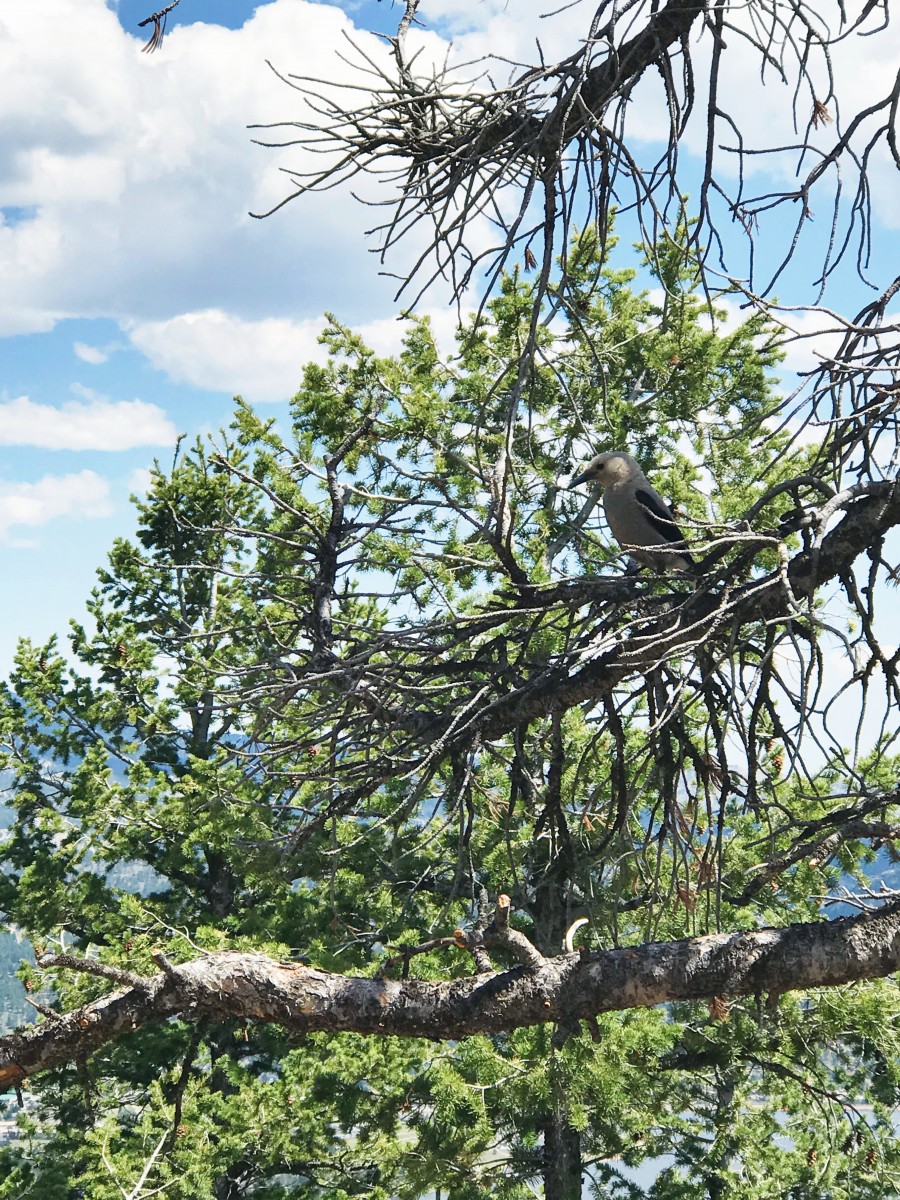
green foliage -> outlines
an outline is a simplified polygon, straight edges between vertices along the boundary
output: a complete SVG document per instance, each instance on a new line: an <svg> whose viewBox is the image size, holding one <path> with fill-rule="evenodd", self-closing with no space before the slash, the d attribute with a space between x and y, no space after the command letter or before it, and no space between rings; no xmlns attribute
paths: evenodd
<svg viewBox="0 0 900 1200"><path fill-rule="evenodd" d="M863 840L844 842L840 858L798 860L749 897L740 894L764 859L790 848L796 823L826 820L847 777L841 754L807 774L785 775L786 732L776 706L742 679L769 679L781 635L761 622L722 663L665 662L604 698L525 718L494 737L465 741L466 720L556 669L572 670L599 640L690 588L684 580L636 581L632 608L552 586L619 571L618 553L560 482L594 450L628 447L678 506L695 545L742 516L776 482L805 473L809 458L773 431L775 340L760 318L734 325L708 313L676 243L658 245L641 266L657 275L655 292L634 290L635 272L605 266L588 234L574 244L567 278L528 352L534 285L512 276L446 358L426 320L410 319L401 355L381 359L334 319L326 329L327 363L307 366L285 422L263 421L242 401L221 444L184 446L137 506L137 540L117 542L67 650L23 642L0 702L0 738L14 816L1 854L0 907L37 945L88 952L103 962L150 972L158 945L176 962L219 947L246 948L351 974L399 970L385 959L472 920L479 889L513 896L516 922L545 954L556 954L575 915L589 916L585 944L611 946L818 917L820 895L872 854ZM135 1033L90 1060L35 1079L19 1140L0 1149L0 1196L114 1198L145 1185L172 1200L254 1197L525 1198L540 1184L550 1123L573 1130L597 1196L887 1196L900 1176L893 1135L900 1008L893 985L878 983L812 996L612 1014L558 1044L549 1026L447 1045L320 1034L293 1045L277 1028L175 1021ZM23 969L22 979L67 1010L108 990L97 977ZM408 959L411 976L444 980L472 971L462 951L443 947ZM740 577L759 578L777 561L771 542L748 558L739 545L725 554ZM874 788L897 776L888 745L853 766ZM770 532L794 501L782 492L760 507L755 528ZM641 1163L656 1163L653 1182L633 1182Z"/></svg>

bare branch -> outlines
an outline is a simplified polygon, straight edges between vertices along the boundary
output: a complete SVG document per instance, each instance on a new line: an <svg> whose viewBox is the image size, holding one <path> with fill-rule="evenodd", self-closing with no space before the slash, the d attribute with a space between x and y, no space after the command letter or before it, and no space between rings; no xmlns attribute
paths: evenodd
<svg viewBox="0 0 900 1200"><path fill-rule="evenodd" d="M900 81L844 123L835 101L831 49L854 34L867 35L865 14L849 17L842 12L835 31L810 18L803 0L768 0L749 6L726 0L713 4L671 0L663 6L644 2L596 10L579 49L555 63L513 64L499 59L472 66L420 65L421 53L410 48L409 29L417 21L418 4L408 4L386 59L353 43L360 84L352 97L321 80L284 77L303 96L309 117L281 124L301 143L326 156L326 164L291 173L297 187L286 200L365 175L385 186L384 198L367 202L392 208L392 215L374 228L382 259L421 224L432 226L427 247L401 281L401 294L422 273L415 300L440 276L447 277L457 298L475 281L484 296L519 254L528 268L552 269L554 253L546 238L546 221L531 200L541 187L549 191L549 207L563 232L563 279L568 229L592 224L604 239L612 206L632 208L649 245L663 232L685 246L705 273L715 254L725 280L747 278L754 289L755 239L761 218L790 204L798 213L782 261L759 293L766 296L791 260L809 223L816 186L831 173L838 185L831 202L831 233L823 258L820 285L835 271L856 235L858 271L866 273L870 230L868 168L873 153L884 145L900 168L895 129ZM762 87L767 69L795 87L786 104L801 140L763 148L746 145L739 116L725 111L721 81L741 40L758 57ZM629 150L629 106L639 85L658 75L667 114L666 148L654 163L640 163ZM699 218L693 229L680 228L682 196L690 189L680 178L679 148L692 122L705 120L705 159L699 190ZM745 196L744 169L752 156L794 157L800 185L753 197ZM735 220L746 236L749 271L731 262L721 228ZM496 245L483 245L481 217L500 232ZM495 86L487 73L499 64L510 72L507 84ZM835 129L829 150L813 145L812 134ZM844 177L856 180L856 192L845 211ZM722 145L722 125L737 136L737 145ZM728 158L736 159L739 186L734 186ZM697 103L707 79L706 107Z"/></svg>
<svg viewBox="0 0 900 1200"><path fill-rule="evenodd" d="M172 0L165 8L154 13L149 17L139 22L137 27L144 27L152 22L155 27L150 38L141 51L147 53L154 53L162 44L165 33L167 16L180 2L180 0Z"/></svg>

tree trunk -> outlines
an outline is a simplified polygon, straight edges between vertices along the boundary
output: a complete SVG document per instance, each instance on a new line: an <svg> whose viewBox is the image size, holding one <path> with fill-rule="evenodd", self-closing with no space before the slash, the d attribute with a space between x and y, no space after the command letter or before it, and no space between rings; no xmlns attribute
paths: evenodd
<svg viewBox="0 0 900 1200"><path fill-rule="evenodd" d="M563 761L555 755L548 774L546 818L551 825L555 822L556 837L543 845L553 847L553 858L544 867L536 887L533 913L535 924L535 941L539 950L548 957L557 956L562 951L566 927L571 917L569 902L571 891L571 853L559 793ZM581 1134L570 1123L566 1071L554 1047L550 1069L552 1087L546 1114L540 1122L543 1128L543 1153L542 1168L545 1200L580 1200L582 1192Z"/></svg>
<svg viewBox="0 0 900 1200"><path fill-rule="evenodd" d="M545 1200L580 1200L582 1191L582 1171L580 1135L570 1124L565 1110L559 1110L550 1117L544 1127L543 1175Z"/></svg>

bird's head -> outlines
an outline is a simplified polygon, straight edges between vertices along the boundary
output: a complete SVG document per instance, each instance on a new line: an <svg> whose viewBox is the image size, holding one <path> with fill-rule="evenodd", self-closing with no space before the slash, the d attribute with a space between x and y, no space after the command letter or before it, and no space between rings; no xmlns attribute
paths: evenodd
<svg viewBox="0 0 900 1200"><path fill-rule="evenodd" d="M641 476L640 468L632 456L622 451L612 451L599 454L590 461L584 470L570 481L569 488L573 488L585 482L597 483L604 487L617 483L627 481Z"/></svg>

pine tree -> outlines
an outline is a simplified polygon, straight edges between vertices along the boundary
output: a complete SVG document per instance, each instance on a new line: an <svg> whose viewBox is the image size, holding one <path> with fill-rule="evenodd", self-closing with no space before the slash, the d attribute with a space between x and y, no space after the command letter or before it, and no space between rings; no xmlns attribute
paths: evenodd
<svg viewBox="0 0 900 1200"><path fill-rule="evenodd" d="M212 444L183 445L137 505L137 539L117 542L68 648L23 642L0 706L0 738L15 816L1 853L0 906L38 955L19 975L45 1013L31 1034L0 1039L0 1076L8 1084L33 1073L19 1141L0 1150L0 1197L74 1198L399 1197L579 1197L587 1181L604 1197L883 1197L897 1191L900 1169L893 1133L900 1003L885 976L895 964L893 901L856 921L829 925L822 899L853 879L869 884L877 848L897 837L897 762L889 722L869 738L836 740L832 639L855 650L854 696L881 670L888 704L896 705L896 655L876 657L875 580L887 572L879 541L900 519L893 492L874 483L835 496L847 444L796 445L781 421L777 337L759 315L735 326L708 309L680 239L664 240L627 271L609 265L613 241L583 234L571 246L565 278L535 315L534 284L514 272L444 354L426 319L410 318L401 355L379 358L350 330L330 318L325 366L307 365L287 421L264 420L239 401L232 427ZM628 573L592 502L564 483L595 448L631 450L670 500L703 568L699 578ZM309 980L308 1007L284 1006L278 980ZM852 938L856 958L822 963L830 936ZM350 981L339 1005L326 994L334 977ZM771 927L789 950L752 939ZM628 1172L644 1163L655 1182L638 1184ZM557 971L557 992L528 987Z"/></svg>

